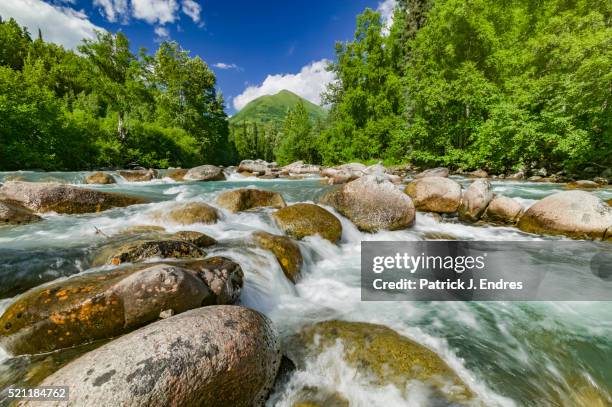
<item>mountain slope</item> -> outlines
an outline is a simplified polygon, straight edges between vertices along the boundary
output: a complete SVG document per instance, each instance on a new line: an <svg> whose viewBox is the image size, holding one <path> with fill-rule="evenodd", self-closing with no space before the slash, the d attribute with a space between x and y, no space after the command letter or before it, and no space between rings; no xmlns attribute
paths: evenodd
<svg viewBox="0 0 612 407"><path fill-rule="evenodd" d="M321 107L316 105L305 99L287 90L283 90L274 95L265 95L251 101L235 115L229 119L230 124L235 125L244 121L251 122L265 123L270 122L282 122L285 118L287 111L293 108L301 101L312 120L323 119L327 116L327 111Z"/></svg>

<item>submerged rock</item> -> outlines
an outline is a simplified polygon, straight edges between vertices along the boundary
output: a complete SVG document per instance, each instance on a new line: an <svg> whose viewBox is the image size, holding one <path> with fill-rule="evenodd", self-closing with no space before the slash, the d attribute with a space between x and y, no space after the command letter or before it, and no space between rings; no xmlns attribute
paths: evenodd
<svg viewBox="0 0 612 407"><path fill-rule="evenodd" d="M133 242L125 245L112 255L108 262L113 265L117 265L128 262L140 262L150 258L201 258L206 256L206 253L194 244L184 240L149 240L147 241Z"/></svg>
<svg viewBox="0 0 612 407"><path fill-rule="evenodd" d="M299 276L303 261L303 259L298 245L288 237L275 235L266 232L261 231L253 233L253 237L257 245L267 250L270 250L276 257L284 273L288 279L295 283Z"/></svg>
<svg viewBox="0 0 612 407"><path fill-rule="evenodd" d="M458 209L459 215L459 219L463 221L475 222L478 221L490 202L493 198L492 186L488 180L482 179L477 179L464 191L461 203Z"/></svg>
<svg viewBox="0 0 612 407"><path fill-rule="evenodd" d="M559 235L563 235L577 239L605 239L612 240L612 208L594 195L585 191L574 190L561 192L548 196L537 202L525 211L521 217L518 226L521 230L532 233Z"/></svg>
<svg viewBox="0 0 612 407"><path fill-rule="evenodd" d="M0 345L13 354L40 353L119 335L157 319L161 311L172 309L176 314L199 306L208 301L213 294L208 285L192 271L176 265L164 264L149 264L121 268L111 271L98 272L79 275L30 290L19 297L0 318Z"/></svg>
<svg viewBox="0 0 612 407"><path fill-rule="evenodd" d="M233 212L237 212L259 207L265 207L282 208L286 206L286 204L283 198L279 193L275 192L250 188L242 188L223 192L218 196L217 201L218 205Z"/></svg>
<svg viewBox="0 0 612 407"><path fill-rule="evenodd" d="M449 173L449 172L448 168L440 167L436 167L438 168L428 169L423 171L415 176L414 178L417 179L435 176L438 177L448 177Z"/></svg>
<svg viewBox="0 0 612 407"><path fill-rule="evenodd" d="M293 237L299 239L307 236L318 235L334 243L340 239L342 232L342 227L340 222L332 213L317 205L305 203L298 203L278 210L272 215L277 224L284 232Z"/></svg>
<svg viewBox="0 0 612 407"><path fill-rule="evenodd" d="M271 387L280 363L280 351L278 338L270 320L256 311L239 306L213 306L190 311L162 320L117 339L90 352L71 362L44 380L42 386L70 386L70 403L74 405L171 406L232 406L241 407L262 406ZM59 401L50 405L64 405Z"/></svg>
<svg viewBox="0 0 612 407"><path fill-rule="evenodd" d="M189 242L201 248L208 247L217 244L217 241L213 238L203 233L194 231L179 231L170 236L171 238L185 241Z"/></svg>
<svg viewBox="0 0 612 407"><path fill-rule="evenodd" d="M166 173L166 177L173 179L175 181L183 181L185 176L189 170L187 169L175 168L177 169L168 169Z"/></svg>
<svg viewBox="0 0 612 407"><path fill-rule="evenodd" d="M102 172L97 172L87 176L85 180L87 184L112 184L116 183L115 179L110 174Z"/></svg>
<svg viewBox="0 0 612 407"><path fill-rule="evenodd" d="M411 197L416 209L429 212L446 213L456 212L461 201L461 186L456 182L448 178L433 176L417 179L407 185L405 192Z"/></svg>
<svg viewBox="0 0 612 407"><path fill-rule="evenodd" d="M566 186L567 189L594 189L602 187L603 186L594 181L584 180L577 180L579 181L575 181L567 183Z"/></svg>
<svg viewBox="0 0 612 407"><path fill-rule="evenodd" d="M509 224L511 225L516 223L522 214L524 210L523 206L518 202L512 198L498 195L492 199L483 215L483 219L489 222L504 224Z"/></svg>
<svg viewBox="0 0 612 407"><path fill-rule="evenodd" d="M468 402L474 398L474 394L455 372L432 350L411 340L384 326L369 323L332 320L318 323L304 329L299 336L296 355L290 355L297 359L298 368L306 357L312 357L341 341L346 362L355 368L364 376L370 376L380 385L392 384L405 391L407 385L410 381L417 380L431 387L438 399L454 402Z"/></svg>
<svg viewBox="0 0 612 407"><path fill-rule="evenodd" d="M370 175L348 183L338 189L329 192L321 198L320 203L334 207L339 212L348 218L362 231L373 232L383 229L394 230L403 229L409 226L414 222L415 214L415 209L411 199L382 177Z"/></svg>
<svg viewBox="0 0 612 407"><path fill-rule="evenodd" d="M122 207L137 204L147 203L144 199L137 197L116 193L112 193L62 184L23 182L6 182L0 189L0 198L15 201L36 212L52 212L72 214L98 212L115 207Z"/></svg>
<svg viewBox="0 0 612 407"><path fill-rule="evenodd" d="M0 225L7 224L15 225L31 223L39 221L43 219L37 215L29 209L15 202L5 201L0 201Z"/></svg>
<svg viewBox="0 0 612 407"><path fill-rule="evenodd" d="M152 214L153 217L159 219L183 225L187 225L197 223L212 224L217 222L218 218L217 210L213 207L203 202L191 202L176 205L168 209L155 211Z"/></svg>
<svg viewBox="0 0 612 407"><path fill-rule="evenodd" d="M226 179L226 178L221 168L213 165L203 165L201 166L195 167L188 170L184 177L185 180L206 181L221 181Z"/></svg>
<svg viewBox="0 0 612 407"><path fill-rule="evenodd" d="M150 181L157 177L157 171L153 169L142 169L138 170L119 170L118 174L126 180L130 182L143 182Z"/></svg>

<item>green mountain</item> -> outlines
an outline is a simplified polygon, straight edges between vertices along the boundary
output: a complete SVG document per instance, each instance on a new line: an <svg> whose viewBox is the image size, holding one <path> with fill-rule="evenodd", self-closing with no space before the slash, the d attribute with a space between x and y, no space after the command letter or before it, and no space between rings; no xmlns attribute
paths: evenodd
<svg viewBox="0 0 612 407"><path fill-rule="evenodd" d="M244 121L251 122L265 123L270 122L282 122L285 118L287 111L295 107L301 100L311 119L315 120L320 119L324 119L328 112L323 108L314 104L307 100L287 90L283 90L274 95L265 95L251 101L236 114L229 119L230 124L235 125Z"/></svg>

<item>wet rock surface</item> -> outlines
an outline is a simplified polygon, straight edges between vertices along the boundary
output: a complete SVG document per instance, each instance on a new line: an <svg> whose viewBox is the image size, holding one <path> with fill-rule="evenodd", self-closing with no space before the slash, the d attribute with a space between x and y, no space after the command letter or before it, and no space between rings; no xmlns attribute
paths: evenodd
<svg viewBox="0 0 612 407"><path fill-rule="evenodd" d="M226 179L222 169L216 166L212 165L203 165L201 166L195 167L188 170L184 176L184 180L203 181L221 181Z"/></svg>
<svg viewBox="0 0 612 407"><path fill-rule="evenodd" d="M458 209L459 219L463 221L474 222L478 221L486 209L493 197L492 187L489 181L484 179L478 179L470 184L463 194L461 202Z"/></svg>
<svg viewBox="0 0 612 407"><path fill-rule="evenodd" d="M85 180L87 184L112 184L116 183L115 179L110 174L102 172L97 172L87 176Z"/></svg>
<svg viewBox="0 0 612 407"><path fill-rule="evenodd" d="M37 215L31 210L23 206L16 202L6 201L0 201L0 225L15 225L31 223L41 221L41 217Z"/></svg>
<svg viewBox="0 0 612 407"><path fill-rule="evenodd" d="M157 171L153 169L141 169L137 170L119 170L118 173L119 175L129 182L143 182L150 181L157 177Z"/></svg>
<svg viewBox="0 0 612 407"><path fill-rule="evenodd" d="M183 225L188 225L196 223L212 224L217 222L218 218L218 212L214 207L202 202L192 202L175 205L167 209L155 211L152 213L152 217L158 219L167 221Z"/></svg>
<svg viewBox="0 0 612 407"><path fill-rule="evenodd" d="M253 233L253 237L257 245L267 250L269 250L274 254L287 278L295 283L299 277L299 275L303 262L303 258L298 245L288 237L275 235L262 231Z"/></svg>
<svg viewBox="0 0 612 407"><path fill-rule="evenodd" d="M218 205L233 212L237 212L259 207L284 208L286 204L282 196L276 192L250 188L241 188L234 190L226 191L220 194L217 199Z"/></svg>
<svg viewBox="0 0 612 407"><path fill-rule="evenodd" d="M447 178L435 176L431 176L417 179L408 184L405 191L411 198L417 210L424 211L442 213L453 213L457 210L461 201L461 186L456 182Z"/></svg>
<svg viewBox="0 0 612 407"><path fill-rule="evenodd" d="M299 239L303 238L307 236L318 235L334 243L340 239L342 232L342 227L340 221L331 213L325 209L317 205L305 203L298 203L278 210L272 215L278 226L286 233L290 236Z"/></svg>

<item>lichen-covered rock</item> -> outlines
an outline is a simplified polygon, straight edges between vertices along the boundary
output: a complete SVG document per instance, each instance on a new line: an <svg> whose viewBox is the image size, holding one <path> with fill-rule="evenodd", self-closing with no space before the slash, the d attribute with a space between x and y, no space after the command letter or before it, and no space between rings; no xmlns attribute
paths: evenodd
<svg viewBox="0 0 612 407"><path fill-rule="evenodd" d="M200 260L181 262L182 266L197 273L197 274L206 284L212 292L212 295L207 298L204 305L212 305L233 304L239 299L244 279L244 274L239 264L225 257L217 256Z"/></svg>
<svg viewBox="0 0 612 407"><path fill-rule="evenodd" d="M507 224L511 225L517 222L524 210L523 206L518 202L512 198L499 195L496 195L489 204L483 215L483 219L489 222L503 224Z"/></svg>
<svg viewBox="0 0 612 407"><path fill-rule="evenodd" d="M321 170L320 166L311 164L306 164L302 161L297 161L292 163L281 168L282 172L294 174L318 174Z"/></svg>
<svg viewBox="0 0 612 407"><path fill-rule="evenodd" d="M379 385L393 384L404 391L409 382L415 380L429 385L439 397L451 402L467 403L474 398L473 392L449 366L432 350L411 340L384 326L369 323L332 320L318 323L305 328L300 334L298 340L303 346L293 357L299 368L305 358L315 356L327 348L335 345L339 340L342 344L345 360L366 377L373 377Z"/></svg>
<svg viewBox="0 0 612 407"><path fill-rule="evenodd" d="M29 209L15 202L5 201L0 201L0 225L9 224L14 225L31 223L36 222L43 219L37 215Z"/></svg>
<svg viewBox="0 0 612 407"><path fill-rule="evenodd" d="M521 217L519 221L518 226L521 230L532 233L558 235L563 235L578 239L605 239L612 240L612 208L595 195L585 191L576 190L556 193L546 197L529 207Z"/></svg>
<svg viewBox="0 0 612 407"><path fill-rule="evenodd" d="M237 212L259 207L265 207L282 208L286 206L286 204L282 196L277 192L248 188L241 188L235 190L225 191L220 194L217 199L218 205L233 212Z"/></svg>
<svg viewBox="0 0 612 407"><path fill-rule="evenodd" d="M463 221L475 222L478 221L490 202L493 198L492 186L488 180L482 179L478 179L471 184L465 191L458 209L459 219Z"/></svg>
<svg viewBox="0 0 612 407"><path fill-rule="evenodd" d="M115 179L110 174L102 172L97 172L87 176L85 180L87 184L112 184L116 183Z"/></svg>
<svg viewBox="0 0 612 407"><path fill-rule="evenodd" d="M303 259L298 245L288 237L275 235L262 231L253 233L253 237L257 245L267 250L270 250L276 257L284 273L288 279L295 283L297 281L303 263Z"/></svg>
<svg viewBox="0 0 612 407"><path fill-rule="evenodd" d="M442 213L449 213L456 212L461 201L461 186L456 182L448 178L433 176L417 179L407 185L405 192L411 197L416 209L423 211Z"/></svg>
<svg viewBox="0 0 612 407"><path fill-rule="evenodd" d="M83 274L35 288L21 295L5 312L0 318L0 345L13 354L39 353L72 346L99 339L117 336L157 319L161 311L172 309L176 314L199 306L210 301L213 294L205 282L193 271L172 264L146 264L107 271Z"/></svg>
<svg viewBox="0 0 612 407"><path fill-rule="evenodd" d="M184 177L185 180L206 181L221 181L226 179L226 178L221 168L213 165L203 165L201 166L195 167L188 170Z"/></svg>
<svg viewBox="0 0 612 407"><path fill-rule="evenodd" d="M410 198L382 177L369 175L350 182L335 190L330 191L321 198L320 203L334 207L339 212L348 218L362 231L373 232L383 229L394 230L407 228L414 222L415 214L415 208Z"/></svg>
<svg viewBox="0 0 612 407"><path fill-rule="evenodd" d="M436 168L430 169L425 170L418 174L413 177L416 179L434 176L439 177L448 177L449 173L449 172L448 168L440 167Z"/></svg>
<svg viewBox="0 0 612 407"><path fill-rule="evenodd" d="M207 254L196 245L185 240L150 240L128 243L117 250L110 258L108 262L110 264L117 265L128 262L140 262L152 258L202 258Z"/></svg>
<svg viewBox="0 0 612 407"><path fill-rule="evenodd" d="M137 170L119 170L118 173L119 175L129 182L143 182L150 181L157 177L157 171L153 169L141 169Z"/></svg>
<svg viewBox="0 0 612 407"><path fill-rule="evenodd" d="M575 181L567 183L566 186L567 189L594 189L602 187L603 186L594 181L586 180L577 180L579 181Z"/></svg>
<svg viewBox="0 0 612 407"><path fill-rule="evenodd" d="M170 237L173 239L181 240L189 242L201 248L208 247L217 244L217 241L213 238L203 233L194 231L180 231L175 233Z"/></svg>
<svg viewBox="0 0 612 407"><path fill-rule="evenodd" d="M62 184L25 182L6 182L0 188L0 198L17 202L35 212L52 212L72 214L98 212L115 207L123 207L136 204L147 203L143 198L116 193L112 193Z"/></svg>
<svg viewBox="0 0 612 407"><path fill-rule="evenodd" d="M90 352L71 362L44 380L42 386L69 386L70 404L77 406L229 406L241 407L262 406L271 387L280 363L280 351L279 340L270 320L256 311L239 306L214 306L193 310L160 321L121 337ZM51 406L63 406L66 402L46 402Z"/></svg>
<svg viewBox="0 0 612 407"><path fill-rule="evenodd" d="M182 203L174 206L168 209L155 211L152 213L152 217L158 219L167 221L183 225L187 225L197 223L212 224L217 222L218 218L218 212L214 207L202 202L192 202L188 203Z"/></svg>
<svg viewBox="0 0 612 407"><path fill-rule="evenodd" d="M176 168L174 169L168 169L165 176L174 180L175 181L180 182L178 181L183 181L185 176L189 170L180 168Z"/></svg>
<svg viewBox="0 0 612 407"><path fill-rule="evenodd" d="M314 235L318 235L334 243L340 239L342 232L342 227L340 222L332 213L317 205L305 203L298 203L278 210L272 215L278 226L288 235L298 239L308 236Z"/></svg>
<svg viewBox="0 0 612 407"><path fill-rule="evenodd" d="M245 160L241 161L238 167L238 173L244 173L242 172L258 175L263 175L272 171L272 170L277 168L277 164L275 162L269 163L263 160Z"/></svg>

